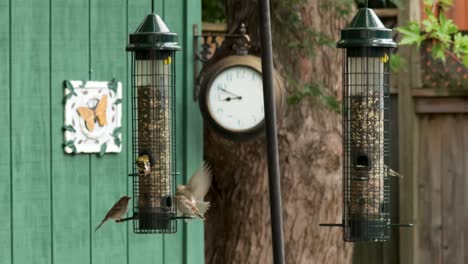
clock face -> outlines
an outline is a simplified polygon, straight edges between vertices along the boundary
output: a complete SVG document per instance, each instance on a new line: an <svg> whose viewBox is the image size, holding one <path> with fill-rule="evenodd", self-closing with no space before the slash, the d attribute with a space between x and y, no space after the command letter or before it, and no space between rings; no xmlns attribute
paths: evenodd
<svg viewBox="0 0 468 264"><path fill-rule="evenodd" d="M208 109L212 117L219 125L228 130L236 132L247 131L259 125L264 119L263 89L261 73L252 68L244 66L235 66L226 69L216 76L209 88L207 96L207 103Z"/></svg>

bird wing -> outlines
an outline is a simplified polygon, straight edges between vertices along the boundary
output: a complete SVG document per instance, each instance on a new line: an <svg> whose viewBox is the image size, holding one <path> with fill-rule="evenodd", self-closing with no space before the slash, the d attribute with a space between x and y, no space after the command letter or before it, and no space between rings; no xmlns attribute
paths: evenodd
<svg viewBox="0 0 468 264"><path fill-rule="evenodd" d="M191 178L188 183L188 186L194 198L198 201L203 199L209 190L212 180L212 173L210 168L206 162L203 162L202 166L197 170Z"/></svg>

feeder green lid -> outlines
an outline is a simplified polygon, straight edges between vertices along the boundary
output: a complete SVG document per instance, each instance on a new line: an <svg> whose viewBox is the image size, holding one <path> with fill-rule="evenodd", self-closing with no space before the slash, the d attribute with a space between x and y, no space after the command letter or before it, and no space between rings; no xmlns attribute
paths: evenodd
<svg viewBox="0 0 468 264"><path fill-rule="evenodd" d="M178 37L176 33L171 32L159 15L153 14L149 14L138 27L135 33L129 35L129 43L126 49L127 51L148 50L180 50L180 46L178 44Z"/></svg>
<svg viewBox="0 0 468 264"><path fill-rule="evenodd" d="M358 12L349 25L341 31L341 40L337 44L337 48L366 47L385 47L394 48L398 45L392 40L392 30L385 27L373 10L368 8L361 8Z"/></svg>

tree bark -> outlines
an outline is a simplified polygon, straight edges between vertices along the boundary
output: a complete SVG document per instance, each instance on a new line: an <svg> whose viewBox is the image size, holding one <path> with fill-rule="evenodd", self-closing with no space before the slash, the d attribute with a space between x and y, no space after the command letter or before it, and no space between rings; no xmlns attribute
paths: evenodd
<svg viewBox="0 0 468 264"><path fill-rule="evenodd" d="M342 209L342 191L341 164L342 144L341 115L315 99L301 101L299 105L289 106L279 125L278 139L279 143L283 209L286 263L296 264L331 263L351 263L352 247L342 241L342 230L338 228L319 227L319 223L341 223ZM206 199L212 201L212 206L207 216L205 233L206 237L206 263L215 264L241 263L245 264L272 263L271 236L265 137L239 143L224 139L208 128L205 128L205 158L213 166L214 176L213 187ZM293 52L287 47L279 44L285 36L281 32L287 31L289 25L281 20L281 10L277 9L281 0L272 1L273 42L275 55L275 66L281 73L294 72L301 82L315 81L324 84L326 94L341 97L342 52L334 48L318 46L312 57L305 57ZM325 4L330 0L308 0L300 10L301 23L304 29L309 28L320 31L334 38L338 37L339 31L348 20L335 14L335 9L330 5ZM253 43L251 53L259 54L258 14L257 0L226 0L228 27L232 33L237 30L242 22L246 23Z"/></svg>

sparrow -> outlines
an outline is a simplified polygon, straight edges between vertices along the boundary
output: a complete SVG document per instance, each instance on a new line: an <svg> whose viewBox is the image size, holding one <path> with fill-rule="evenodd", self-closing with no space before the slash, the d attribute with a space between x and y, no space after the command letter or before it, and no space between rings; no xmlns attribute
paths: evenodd
<svg viewBox="0 0 468 264"><path fill-rule="evenodd" d="M138 173L138 175L142 175L146 176L150 174L151 172L151 165L150 158L147 154L143 154L138 157L136 161Z"/></svg>
<svg viewBox="0 0 468 264"><path fill-rule="evenodd" d="M127 213L129 201L132 198L128 196L124 196L120 198L118 202L114 204L114 205L108 212L105 217L97 227L95 230L95 232L100 228L102 224L104 224L107 220L112 219L116 220L121 220L123 216Z"/></svg>
<svg viewBox="0 0 468 264"><path fill-rule="evenodd" d="M189 181L187 185L178 185L176 192L176 196L175 196L178 209L182 214L184 216L195 218L197 217L201 219L205 220L204 214L206 213L209 208L210 204L209 202L204 202L203 200L209 190L212 180L212 173L210 167L204 162L200 168L196 171Z"/></svg>

